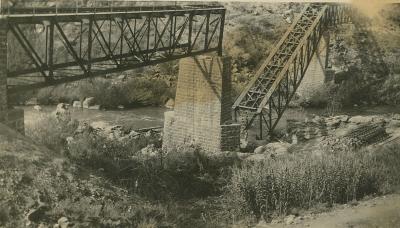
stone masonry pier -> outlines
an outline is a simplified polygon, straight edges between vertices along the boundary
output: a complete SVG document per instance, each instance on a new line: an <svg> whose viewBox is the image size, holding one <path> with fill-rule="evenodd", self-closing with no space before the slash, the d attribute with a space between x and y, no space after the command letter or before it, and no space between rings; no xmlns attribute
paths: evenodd
<svg viewBox="0 0 400 228"><path fill-rule="evenodd" d="M7 21L0 16L0 122L21 133L24 133L24 111L21 109L16 109L10 108L8 104L7 87L7 66L8 62L7 43L7 29L8 31Z"/></svg>
<svg viewBox="0 0 400 228"><path fill-rule="evenodd" d="M165 113L163 148L169 150L186 145L197 145L208 152L234 151L239 149L240 139L240 124L232 124L232 119L231 108L232 104L231 89L230 58L214 56L200 56L181 59L179 65L179 72L175 103L174 111L170 111Z"/></svg>

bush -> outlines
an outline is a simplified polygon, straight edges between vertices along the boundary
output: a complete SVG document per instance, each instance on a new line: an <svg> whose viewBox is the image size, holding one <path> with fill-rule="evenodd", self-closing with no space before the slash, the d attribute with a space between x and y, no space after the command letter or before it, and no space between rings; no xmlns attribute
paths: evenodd
<svg viewBox="0 0 400 228"><path fill-rule="evenodd" d="M335 203L345 203L352 200L356 200L366 195L377 193L383 193L389 190L391 186L398 185L399 181L398 173L400 169L400 159L399 144L379 151L360 151L348 153L342 152L335 154L328 154L318 157L294 155L276 160L268 160L254 164L247 163L240 167L234 168L232 178L228 188L230 201L235 215L251 215L258 219L263 218L268 220L275 215L285 215L296 209L306 209L318 204L324 204L331 205Z"/></svg>
<svg viewBox="0 0 400 228"><path fill-rule="evenodd" d="M69 84L41 89L37 92L37 96L39 104L48 105L62 103L71 103L76 100L82 100L87 97L95 97L98 104L106 108L116 108L120 105L124 105L125 107L144 106L154 106L163 105L169 97L175 97L175 88L168 85L165 80L143 77L135 77L122 82L117 82L111 79L99 78L81 81ZM16 98L13 100L25 100L22 98Z"/></svg>
<svg viewBox="0 0 400 228"><path fill-rule="evenodd" d="M78 121L63 121L59 120L54 116L50 114L43 114L33 123L28 123L26 126L26 135L33 139L34 141L39 143L45 146L53 151L61 153L64 151L67 144L66 138L73 135L78 126Z"/></svg>
<svg viewBox="0 0 400 228"><path fill-rule="evenodd" d="M158 199L164 199L170 197L174 197L183 198L195 196L206 196L217 193L223 185L219 178L221 173L224 168L209 159L197 148L193 147L181 148L168 153L163 152L158 146L161 146L160 142L145 137L141 137L127 141L110 140L98 135L90 133L85 133L68 146L69 157L73 160L95 169L103 169L105 175L117 184L128 188L133 192L146 197ZM151 144L155 145L155 150L147 154L140 151L143 148Z"/></svg>

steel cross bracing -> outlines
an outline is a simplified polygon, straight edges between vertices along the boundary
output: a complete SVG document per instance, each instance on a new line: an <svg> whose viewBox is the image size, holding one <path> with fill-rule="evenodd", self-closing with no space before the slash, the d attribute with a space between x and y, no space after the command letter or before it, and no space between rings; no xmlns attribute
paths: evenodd
<svg viewBox="0 0 400 228"><path fill-rule="evenodd" d="M262 138L263 130L263 125L265 125L270 135L282 116L289 103L296 91L304 76L311 59L316 51L323 33L328 25L332 25L344 22L348 20L345 13L348 7L340 7L336 5L318 4L310 4L305 7L301 13L295 20L264 62L248 85L237 99L233 106L236 121L239 115L244 117L245 131L250 127L258 116L259 118L259 138Z"/></svg>
<svg viewBox="0 0 400 228"><path fill-rule="evenodd" d="M112 12L106 9L94 11L89 9L81 9L77 12L71 12L67 9L61 9L55 14L51 9L47 10L43 9L35 14L17 14L23 10L15 10L4 16L8 22L9 64L7 73L9 93L15 93L20 91L34 89L82 79L114 73L169 61L210 52L222 53L222 45L225 14L225 8L220 6L200 7L194 6L171 8L165 7L153 7L144 11L128 8L118 9L114 8Z"/></svg>

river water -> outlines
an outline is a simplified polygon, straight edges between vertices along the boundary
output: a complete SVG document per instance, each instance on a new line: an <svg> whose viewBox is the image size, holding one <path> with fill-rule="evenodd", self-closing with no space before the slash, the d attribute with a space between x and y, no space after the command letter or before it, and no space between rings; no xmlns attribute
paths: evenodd
<svg viewBox="0 0 400 228"><path fill-rule="evenodd" d="M121 125L133 129L137 129L153 127L158 127L163 126L164 112L169 110L167 108L157 107L148 107L138 108L126 110L94 110L75 108L70 107L71 118L81 121L85 121L90 123L95 122L104 122L110 125ZM43 114L50 114L56 110L56 106L41 106L42 110L40 112L36 110L31 106L22 107L25 111L25 125L28 126L36 120Z"/></svg>
<svg viewBox="0 0 400 228"><path fill-rule="evenodd" d="M124 110L112 110L108 111L100 110L93 110L74 108L70 107L72 118L80 121L95 122L104 122L110 125L121 125L132 129L136 129L154 127L163 126L164 116L164 112L169 111L170 109L159 107L147 107ZM359 115L375 115L395 113L400 113L400 106L396 107L390 106L363 106L361 107L354 107L346 109L337 114L344 114L352 116ZM321 115L325 111L322 109L307 109L291 108L286 110L280 122L277 127L277 129L285 128L287 119L292 119L303 120L306 118L311 118L315 115ZM41 112L34 110L32 106L21 107L25 110L25 120L26 126L33 122L45 113L51 113L55 111L56 107L54 106L42 106L42 110Z"/></svg>

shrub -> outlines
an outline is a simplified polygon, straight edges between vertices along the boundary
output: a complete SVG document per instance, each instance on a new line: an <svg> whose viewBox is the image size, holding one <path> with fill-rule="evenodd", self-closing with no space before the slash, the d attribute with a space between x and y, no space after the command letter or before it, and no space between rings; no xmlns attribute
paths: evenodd
<svg viewBox="0 0 400 228"><path fill-rule="evenodd" d="M291 212L295 209L306 209L321 203L329 205L336 203L345 203L349 201L358 199L368 194L381 193L387 191L389 187L399 183L398 173L400 169L400 160L399 145L385 148L380 151L360 151L348 153L342 152L335 154L326 154L319 157L293 155L275 160L267 160L254 164L247 163L240 167L234 168L231 181L228 187L229 191L228 197L236 215L251 215L258 219L263 218L267 220L276 215L283 215Z"/></svg>
<svg viewBox="0 0 400 228"><path fill-rule="evenodd" d="M46 88L38 90L37 95L39 104L48 105L62 103L71 103L76 100L82 100L87 97L95 97L98 104L106 108L115 108L121 105L128 107L138 106L163 105L168 98L175 96L175 87L170 87L165 80L161 79L142 77L137 77L133 78L130 78L123 82L112 80L114 79L97 78L73 83L69 84ZM15 102L26 100L26 98L20 97L14 97Z"/></svg>
<svg viewBox="0 0 400 228"><path fill-rule="evenodd" d="M142 77L130 79L125 83L120 85L123 92L127 105L160 105L164 103L169 97L174 97L174 93L175 93L174 89L170 89L165 81L160 79L154 79Z"/></svg>
<svg viewBox="0 0 400 228"><path fill-rule="evenodd" d="M158 146L161 146L159 142L145 137L141 137L127 141L122 141L106 139L105 137L90 133L85 133L69 145L68 150L70 158L78 162L95 169L103 169L106 176L113 180L115 183L128 188L133 192L150 198L163 199L170 197L175 197L182 198L194 196L205 196L217 193L224 184L220 178L223 168L216 162L211 162L198 148L194 147L181 148L168 153L163 152ZM156 145L154 151L147 154L140 151L141 149L150 144Z"/></svg>
<svg viewBox="0 0 400 228"><path fill-rule="evenodd" d="M28 123L26 126L26 135L33 139L34 141L39 143L56 152L62 153L65 149L67 143L66 139L73 135L78 126L78 121L63 121L59 120L54 116L50 114L42 114L39 119L32 123Z"/></svg>

